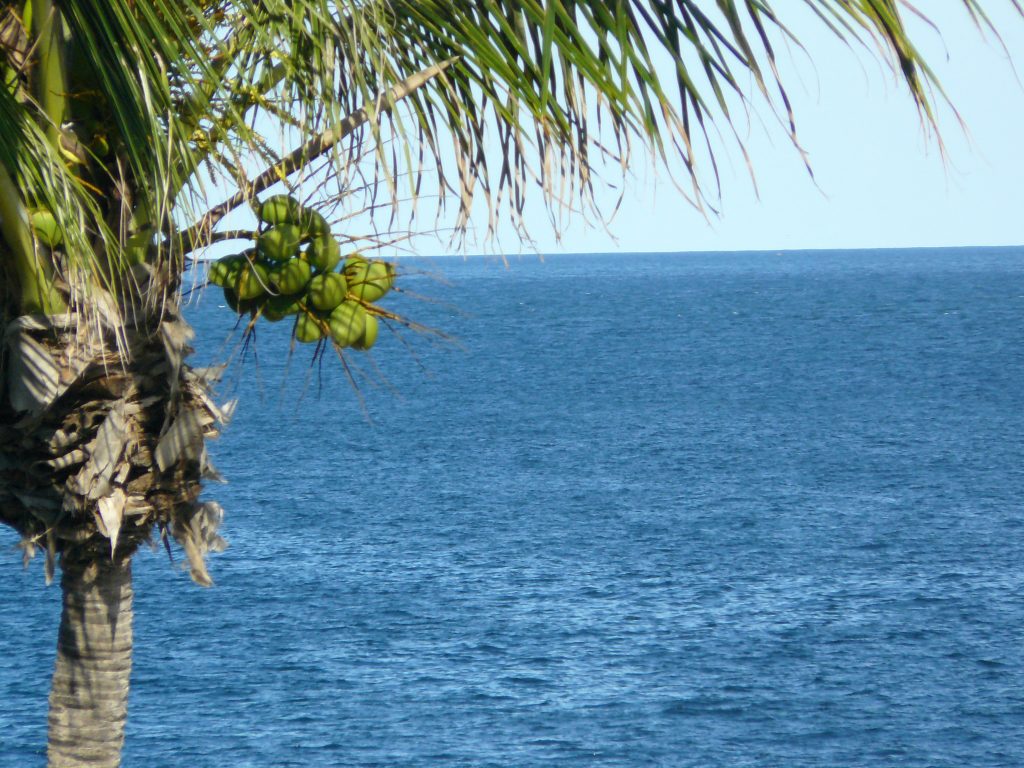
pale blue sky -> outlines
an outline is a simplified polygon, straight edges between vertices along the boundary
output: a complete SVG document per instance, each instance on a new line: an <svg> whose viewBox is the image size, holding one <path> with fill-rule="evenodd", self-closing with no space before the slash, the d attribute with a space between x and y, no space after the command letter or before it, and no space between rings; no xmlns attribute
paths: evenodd
<svg viewBox="0 0 1024 768"><path fill-rule="evenodd" d="M800 158L780 131L754 130L746 142L757 173L761 199L756 198L740 155L732 152L723 172L723 214L707 221L681 198L667 178L654 179L642 162L611 229L612 234L574 225L558 243L546 223L537 216L532 227L539 252L657 251L999 245L1024 243L1024 90L999 43L978 33L957 0L933 0L916 4L939 26L943 36L915 23L922 48L970 130L967 138L948 108L939 113L948 158L943 162L936 141L927 139L905 89L862 49L847 49L819 24L800 23L795 28L813 61L798 51L783 53L784 73L797 116L799 136L811 159L819 190L804 171ZM1010 11L1010 0L990 0L985 5L1003 31L1003 41L1010 51L1024 51L1024 20ZM505 234L501 241L506 250L514 245L514 238ZM436 245L422 243L421 253L436 252ZM1023 55L1016 62L1024 78Z"/></svg>

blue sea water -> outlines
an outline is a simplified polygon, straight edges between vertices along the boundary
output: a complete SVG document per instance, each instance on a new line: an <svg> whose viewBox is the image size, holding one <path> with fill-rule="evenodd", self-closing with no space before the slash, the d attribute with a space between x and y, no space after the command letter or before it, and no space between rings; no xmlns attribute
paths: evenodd
<svg viewBox="0 0 1024 768"><path fill-rule="evenodd" d="M286 332L261 332L242 363L236 354L221 391L242 400L235 420L212 452L229 484L207 491L224 505L230 549L211 560L216 588L201 590L161 551L136 558L136 646L125 768L317 766L1022 766L1024 748L1024 248L988 249L574 256L512 262L439 260L411 264L390 307L458 338L458 346L385 334L371 358L354 355L357 397L335 357L313 364L305 347L288 360ZM58 588L44 588L40 562L23 571L9 530L0 533L0 767L43 766L46 700L59 608ZM211 293L190 310L202 362L232 354L231 317Z"/></svg>

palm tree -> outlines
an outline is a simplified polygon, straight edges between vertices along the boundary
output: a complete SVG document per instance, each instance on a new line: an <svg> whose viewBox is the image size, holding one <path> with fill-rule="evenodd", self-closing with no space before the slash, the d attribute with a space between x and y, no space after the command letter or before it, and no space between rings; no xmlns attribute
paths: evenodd
<svg viewBox="0 0 1024 768"><path fill-rule="evenodd" d="M595 214L594 190L602 175L624 175L633 151L682 160L690 202L701 208L714 203L719 129L746 108L768 108L796 144L795 126L777 70L775 48L793 37L766 0L153 0L23 0L5 5L0 18L0 275L0 323L0 520L20 533L26 560L41 550L48 581L60 565L63 603L48 723L51 766L116 766L120 761L132 652L131 555L146 540L177 541L188 557L195 582L210 585L204 556L220 548L218 505L198 500L203 479L214 474L203 444L229 416L209 396L215 373L188 366L190 330L180 313L183 277L194 255L214 243L253 245L252 211L276 187L306 195L305 208L327 216L331 239L360 246L345 224L353 211L386 212L428 193L454 205L454 231L467 229L473 203L482 201L491 227L504 216L527 238L522 214L528 198L539 197L556 219L565 209ZM801 8L844 39L863 42L893 65L929 125L938 84L906 33L904 0L805 0ZM261 304L239 306L248 328L267 319ZM977 0L963 0L976 24L992 27ZM388 238L381 233L363 243L367 248ZM404 320L368 307L393 324Z"/></svg>

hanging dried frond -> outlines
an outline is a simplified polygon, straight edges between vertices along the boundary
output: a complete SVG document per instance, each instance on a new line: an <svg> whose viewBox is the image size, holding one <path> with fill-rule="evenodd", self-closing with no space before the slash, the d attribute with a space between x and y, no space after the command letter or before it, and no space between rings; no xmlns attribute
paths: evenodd
<svg viewBox="0 0 1024 768"><path fill-rule="evenodd" d="M6 369L13 391L24 392L0 408L0 423L16 437L0 443L0 518L22 533L26 558L43 542L49 558L72 547L77 557L127 555L148 538L154 525L169 529L189 555L194 580L205 585L211 582L201 562L206 553L224 547L215 530L223 514L199 499L202 479L216 475L206 456L205 440L215 437L226 413L212 404L209 392L216 371L197 375L182 362L188 353L188 333L166 329L183 323L174 311L168 310L153 330L133 329L121 341L130 353L127 361L117 345L115 328L91 336L86 346L81 337L87 327L72 317L64 324L25 317L8 332L10 360L23 360ZM73 368L56 362L66 357L72 349L78 362ZM16 372L46 370L31 377ZM161 424L169 425L161 436Z"/></svg>

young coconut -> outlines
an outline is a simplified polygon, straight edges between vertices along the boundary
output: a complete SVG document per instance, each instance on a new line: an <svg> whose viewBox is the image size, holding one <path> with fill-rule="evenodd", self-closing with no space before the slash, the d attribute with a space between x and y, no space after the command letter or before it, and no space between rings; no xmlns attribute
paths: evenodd
<svg viewBox="0 0 1024 768"><path fill-rule="evenodd" d="M50 248L55 248L63 242L63 235L52 212L42 207L31 212L30 217L30 224L36 236L40 242Z"/></svg>
<svg viewBox="0 0 1024 768"><path fill-rule="evenodd" d="M329 234L315 236L306 252L307 258L315 270L320 273L327 273L334 269L341 257L339 243Z"/></svg>
<svg viewBox="0 0 1024 768"><path fill-rule="evenodd" d="M125 244L124 251L125 260L128 265L145 263L149 255L149 251L153 243L153 238L155 231L153 228L145 227L128 238Z"/></svg>
<svg viewBox="0 0 1024 768"><path fill-rule="evenodd" d="M274 227L261 234L257 239L256 250L259 257L276 262L283 262L297 255L303 237L301 229L295 224L284 223Z"/></svg>
<svg viewBox="0 0 1024 768"><path fill-rule="evenodd" d="M355 260L350 257L345 266L344 273L348 282L349 292L356 297L364 301L371 302L377 301L386 294L394 284L394 266L386 262L376 261L366 261L360 258Z"/></svg>
<svg viewBox="0 0 1024 768"><path fill-rule="evenodd" d="M245 265L242 269L234 289L241 300L255 299L265 294L270 286L269 273L266 267L261 262L257 261Z"/></svg>
<svg viewBox="0 0 1024 768"><path fill-rule="evenodd" d="M228 280L230 269L229 260L238 257L225 257L214 262L209 268L207 275L207 279L210 284L216 285L222 287L229 284Z"/></svg>
<svg viewBox="0 0 1024 768"><path fill-rule="evenodd" d="M225 303L231 310L240 315L249 314L257 306L257 301L252 299L241 300L237 294L230 286L225 286L223 290L224 293Z"/></svg>
<svg viewBox="0 0 1024 768"><path fill-rule="evenodd" d="M368 261L357 252L353 252L346 257L345 262L342 266L342 272L346 272L360 268L364 268Z"/></svg>
<svg viewBox="0 0 1024 768"><path fill-rule="evenodd" d="M323 326L323 320L315 315L303 311L298 317L294 329L294 335L297 340L303 343L313 343L319 341L324 335Z"/></svg>
<svg viewBox="0 0 1024 768"><path fill-rule="evenodd" d="M303 208L297 199L288 195L276 195L267 198L259 204L257 213L260 220L273 227L283 224L297 224Z"/></svg>
<svg viewBox="0 0 1024 768"><path fill-rule="evenodd" d="M310 280L307 292L309 303L316 309L322 311L331 311L345 299L348 289L344 275L334 272L329 272L314 277Z"/></svg>
<svg viewBox="0 0 1024 768"><path fill-rule="evenodd" d="M277 322L288 316L298 313L302 311L301 303L299 298L294 296L273 296L268 299L263 306L263 311L262 316L270 322Z"/></svg>
<svg viewBox="0 0 1024 768"><path fill-rule="evenodd" d="M336 344L342 347L349 346L361 338L365 330L367 313L361 305L351 300L345 300L331 312L328 322L332 338Z"/></svg>
<svg viewBox="0 0 1024 768"><path fill-rule="evenodd" d="M303 209L299 216L299 220L295 222L300 226L306 238L329 237L331 233L330 225L324 217L317 211L310 209Z"/></svg>
<svg viewBox="0 0 1024 768"><path fill-rule="evenodd" d="M224 286L235 287L242 273L248 266L248 259L240 254L225 257L221 260L226 263L226 273Z"/></svg>
<svg viewBox="0 0 1024 768"><path fill-rule="evenodd" d="M306 261L298 258L292 258L273 267L269 272L269 279L279 292L286 295L297 294L303 291L309 282L312 274L310 266Z"/></svg>
<svg viewBox="0 0 1024 768"><path fill-rule="evenodd" d="M379 322L373 314L366 312L365 327L363 335L351 345L357 350L366 351L373 347L377 340L379 328Z"/></svg>

